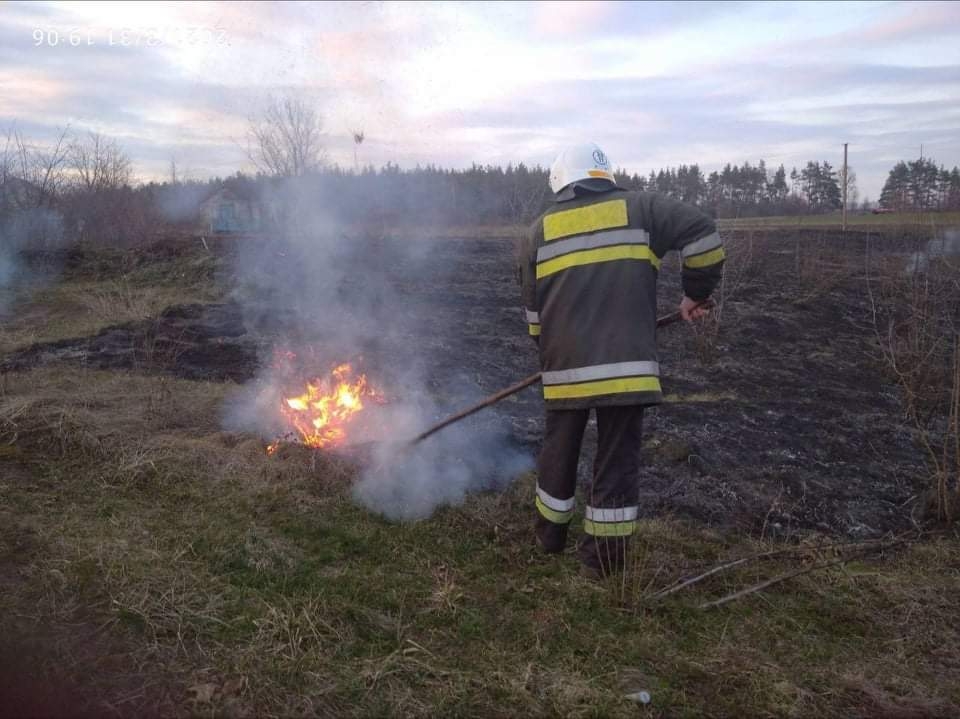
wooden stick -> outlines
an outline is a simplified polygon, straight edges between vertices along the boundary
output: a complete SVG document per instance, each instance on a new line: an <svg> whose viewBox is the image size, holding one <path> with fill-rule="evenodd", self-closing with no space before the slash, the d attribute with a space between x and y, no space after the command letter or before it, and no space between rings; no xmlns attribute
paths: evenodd
<svg viewBox="0 0 960 719"><path fill-rule="evenodd" d="M416 444L442 429L510 396L539 381L542 374L538 372L490 396L469 408L449 417L414 437L408 443L412 445Z"/></svg>
<svg viewBox="0 0 960 719"><path fill-rule="evenodd" d="M538 372L488 397L469 408L447 418L417 435L407 442L409 446L415 445L444 428L461 420L518 392L540 380L542 374ZM656 326L660 328L673 324L681 319L681 312L677 311L657 319ZM713 307L713 303L710 299L696 306L709 309Z"/></svg>
<svg viewBox="0 0 960 719"><path fill-rule="evenodd" d="M667 587L649 595L648 599L656 601L719 573L753 560L762 560L786 554L801 553L807 551L822 551L853 546L866 551L875 549L875 544L884 541L881 539L856 542L839 542L817 545L798 545L781 549L752 554L716 566L698 575Z"/></svg>
<svg viewBox="0 0 960 719"><path fill-rule="evenodd" d="M782 574L770 579L725 596L719 599L699 605L699 609L703 610L718 607L735 600L760 591L774 585L795 577L812 572L818 569L822 569L863 557L875 551L882 551L906 543L908 539L902 539L888 544L869 548L841 558L803 568Z"/></svg>

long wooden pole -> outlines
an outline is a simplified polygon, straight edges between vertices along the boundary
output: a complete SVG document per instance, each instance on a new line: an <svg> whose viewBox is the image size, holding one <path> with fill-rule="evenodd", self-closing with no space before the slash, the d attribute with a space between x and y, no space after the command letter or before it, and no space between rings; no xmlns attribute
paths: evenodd
<svg viewBox="0 0 960 719"><path fill-rule="evenodd" d="M842 231L846 233L847 227L847 208L848 186L849 182L848 177L848 143L844 143L843 177L842 218Z"/></svg>
<svg viewBox="0 0 960 719"><path fill-rule="evenodd" d="M480 402L458 413L454 414L417 435L406 443L411 447L415 445L450 425L460 421L471 415L504 399L538 382L542 373L538 372L486 398ZM673 324L681 319L681 313L677 311L657 319L656 326L660 328ZM709 300L698 305L697 308L708 308L713 306Z"/></svg>

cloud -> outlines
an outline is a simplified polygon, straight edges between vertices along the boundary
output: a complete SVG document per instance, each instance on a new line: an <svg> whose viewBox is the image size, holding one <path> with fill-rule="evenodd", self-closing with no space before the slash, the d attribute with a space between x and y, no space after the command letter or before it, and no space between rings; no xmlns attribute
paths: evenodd
<svg viewBox="0 0 960 719"><path fill-rule="evenodd" d="M858 167L862 193L877 195L886 170L870 168L870 157L911 156L920 143L935 147L940 163L960 165L960 21L960 3L587 3L583 4L371 3L148 4L140 15L112 4L88 4L6 4L0 20L0 127L14 120L42 135L70 121L78 128L92 127L122 139L142 175L164 175L170 155L186 158L196 174L228 174L246 165L242 145L247 119L270 92L289 88L313 97L326 118L328 150L333 160L352 165L351 129L366 131L361 162L468 166L472 162L548 163L559 145L579 137L601 140L618 163L641 172L662 165L697 162L707 166L749 159L788 164L832 157L845 140L864 158ZM88 26L105 33L111 23L215 26L225 31L229 44L148 47L86 46L32 47L31 27Z"/></svg>

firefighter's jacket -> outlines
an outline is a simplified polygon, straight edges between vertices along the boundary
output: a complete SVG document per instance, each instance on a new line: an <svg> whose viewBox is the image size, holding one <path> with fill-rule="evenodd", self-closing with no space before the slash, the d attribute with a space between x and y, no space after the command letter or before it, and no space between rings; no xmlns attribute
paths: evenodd
<svg viewBox="0 0 960 719"><path fill-rule="evenodd" d="M681 252L683 292L693 300L702 301L710 295L720 278L725 253L714 222L697 208L656 193L627 191L614 187L606 192L589 192L555 204L530 227L521 244L520 261L523 301L530 334L538 338L544 397L548 409L582 409L587 407L659 403L661 396L656 346L656 283L661 261L672 249Z"/></svg>

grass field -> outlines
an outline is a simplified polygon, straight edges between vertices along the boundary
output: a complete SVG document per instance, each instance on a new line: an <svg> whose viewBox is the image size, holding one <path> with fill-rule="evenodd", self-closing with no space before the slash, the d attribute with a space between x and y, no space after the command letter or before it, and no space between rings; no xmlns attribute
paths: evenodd
<svg viewBox="0 0 960 719"><path fill-rule="evenodd" d="M848 227L859 229L900 227L907 228L943 228L960 227L960 212L939 212L927 213L903 212L886 214L869 214L849 213L847 219ZM839 212L830 214L721 219L718 223L722 229L764 228L768 229L781 228L785 229L802 228L840 229L842 220Z"/></svg>
<svg viewBox="0 0 960 719"><path fill-rule="evenodd" d="M771 577L841 557L840 540L810 534L798 549L738 566L657 602L651 593L730 559L784 549L783 545L665 517L641 522L630 569L623 578L599 583L580 578L573 555L542 557L532 544L533 475L522 476L505 494L479 494L420 523L393 525L357 507L349 497L357 469L346 460L289 446L268 457L259 438L220 430L221 406L237 386L134 372L51 367L0 376L0 708L1 716L38 712L111 716L571 716L594 717L772 716L947 717L960 713L960 536L944 529L886 551L813 571L712 610L699 605ZM141 267L123 280L108 272L73 274L27 301L21 311L66 318L77 296L102 297L129 286L131 301L104 302L76 332L153 313L176 293L180 301L218 296L211 258L186 257ZM640 706L629 695L649 690L652 703Z"/></svg>

